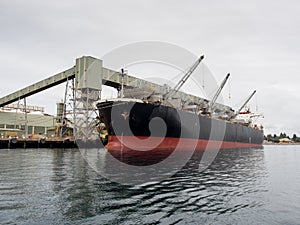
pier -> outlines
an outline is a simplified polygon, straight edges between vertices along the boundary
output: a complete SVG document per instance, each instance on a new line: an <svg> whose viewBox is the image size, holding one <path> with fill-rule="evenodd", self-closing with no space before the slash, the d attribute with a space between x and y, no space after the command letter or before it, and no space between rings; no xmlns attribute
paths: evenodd
<svg viewBox="0 0 300 225"><path fill-rule="evenodd" d="M74 138L70 137L71 138L60 138L40 139L35 139L15 138L10 138L0 139L0 149L4 149L25 148L72 148L77 147L74 141Z"/></svg>

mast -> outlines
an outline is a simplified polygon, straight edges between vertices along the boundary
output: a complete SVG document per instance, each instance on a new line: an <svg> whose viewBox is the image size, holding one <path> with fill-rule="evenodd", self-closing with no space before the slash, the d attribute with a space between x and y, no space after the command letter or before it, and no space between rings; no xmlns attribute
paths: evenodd
<svg viewBox="0 0 300 225"><path fill-rule="evenodd" d="M249 102L256 92L256 89L247 99L243 105L239 108L235 114L235 116L238 115L248 102Z"/></svg>
<svg viewBox="0 0 300 225"><path fill-rule="evenodd" d="M222 82L216 93L211 101L210 105L211 109L214 105L221 92L227 81L230 75L230 73L228 73Z"/></svg>
<svg viewBox="0 0 300 225"><path fill-rule="evenodd" d="M197 60L188 70L180 80L175 86L175 87L168 92L164 95L164 99L171 98L175 95L187 80L198 66L203 59L204 59L204 54L197 59Z"/></svg>
<svg viewBox="0 0 300 225"><path fill-rule="evenodd" d="M124 96L124 79L125 71L122 67L121 72L121 85L120 94L120 98L123 98Z"/></svg>

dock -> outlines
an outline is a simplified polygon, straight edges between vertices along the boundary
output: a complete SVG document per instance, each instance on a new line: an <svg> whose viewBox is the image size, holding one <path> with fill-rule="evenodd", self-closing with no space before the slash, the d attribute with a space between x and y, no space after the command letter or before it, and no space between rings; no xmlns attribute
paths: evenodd
<svg viewBox="0 0 300 225"><path fill-rule="evenodd" d="M57 138L41 139L33 139L17 138L19 139L14 138L10 138L0 139L0 149L5 149L26 148L76 148L77 146L72 137L68 138L61 138L55 137Z"/></svg>

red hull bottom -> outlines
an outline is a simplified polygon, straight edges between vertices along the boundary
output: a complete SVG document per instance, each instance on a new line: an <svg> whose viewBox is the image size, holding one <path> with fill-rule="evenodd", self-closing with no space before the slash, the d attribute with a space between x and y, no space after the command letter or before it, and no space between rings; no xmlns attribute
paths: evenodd
<svg viewBox="0 0 300 225"><path fill-rule="evenodd" d="M245 143L237 142L229 142L209 140L198 139L180 138L174 138L164 137L163 139L159 137L154 137L148 138L150 137L122 136L123 137L110 136L108 143L105 147L109 150L127 150L133 149L143 151L147 151L147 147L141 145L137 146L136 141L138 139L145 144L151 142L152 147L154 145L157 150L181 149L181 150L194 148L196 150L206 150L218 148L224 149L258 147L262 146L262 144Z"/></svg>
<svg viewBox="0 0 300 225"><path fill-rule="evenodd" d="M259 144L248 143L234 142L226 142L220 141L206 140L183 138L171 138L167 137L163 138L159 137L143 137L121 136L123 137L110 136L108 143L106 147L112 156L124 162L135 165L146 165L158 163L166 158L175 150L179 151L190 150L194 150L201 151L213 149L225 149L240 148L259 147L263 145Z"/></svg>

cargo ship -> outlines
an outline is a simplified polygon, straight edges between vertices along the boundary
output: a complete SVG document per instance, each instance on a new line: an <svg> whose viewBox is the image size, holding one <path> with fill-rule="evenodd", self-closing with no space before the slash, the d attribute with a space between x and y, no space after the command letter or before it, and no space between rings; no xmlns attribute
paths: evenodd
<svg viewBox="0 0 300 225"><path fill-rule="evenodd" d="M252 124L252 118L260 115L252 113L248 110L241 112L244 107L256 92L254 91L240 109L235 112L229 107L225 107L226 110L221 110L216 107L216 101L230 74L228 74L221 84L217 92L211 101L205 100L201 102L184 102L180 99L174 97L178 91L199 64L203 58L203 55L195 62L175 87L165 93L152 93L142 98L126 98L123 93L119 98L103 100L95 103L106 127L108 135L108 142L106 147L111 154L118 158L125 155L134 156L138 158L151 155L159 155L159 158L164 158L171 154L175 149L185 150L186 149L205 150L217 148L244 148L261 146L263 142L263 128ZM131 89L131 93L137 93L137 91Z"/></svg>

